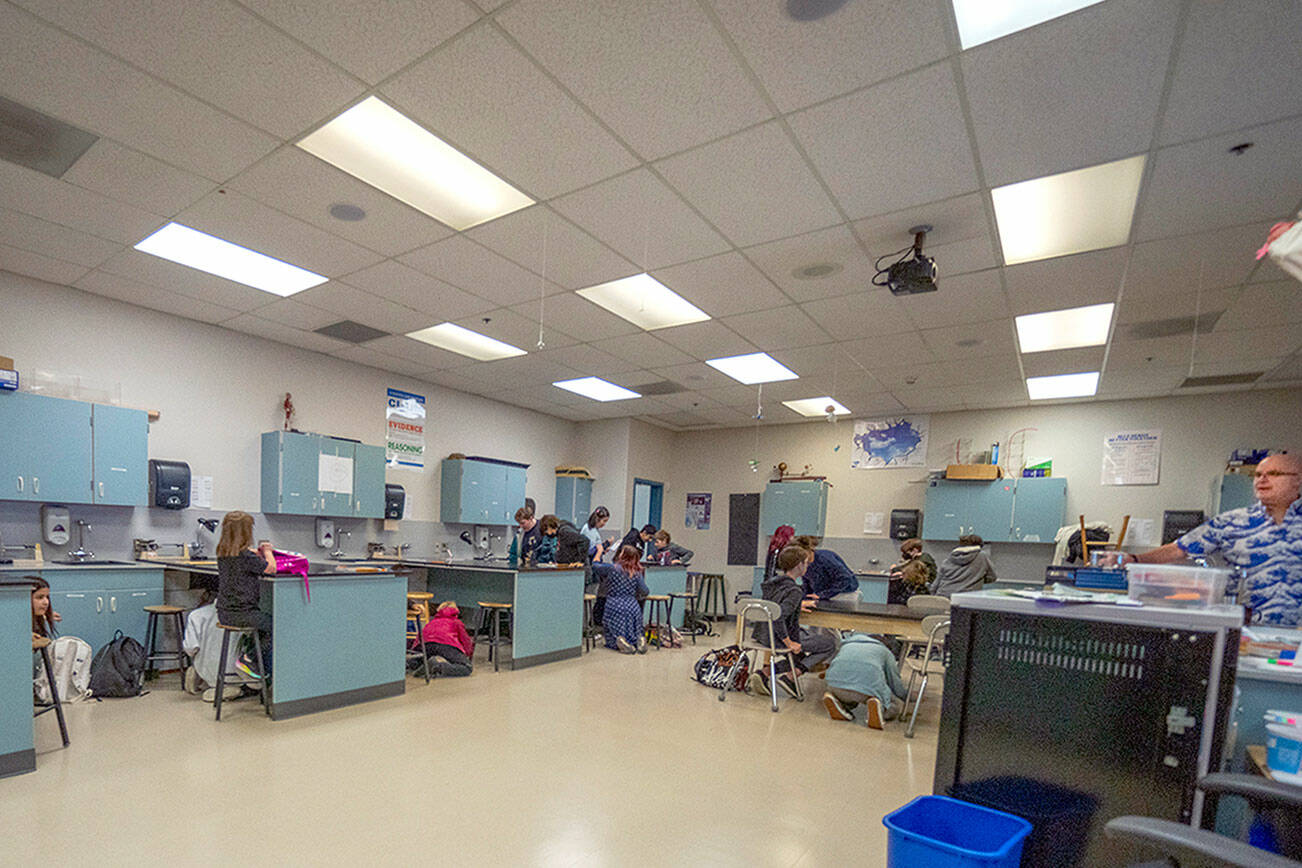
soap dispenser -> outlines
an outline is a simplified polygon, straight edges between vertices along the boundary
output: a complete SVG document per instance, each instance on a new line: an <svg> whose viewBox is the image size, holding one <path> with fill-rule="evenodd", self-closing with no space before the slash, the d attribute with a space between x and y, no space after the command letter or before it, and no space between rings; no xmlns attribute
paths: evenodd
<svg viewBox="0 0 1302 868"><path fill-rule="evenodd" d="M70 514L68 507L47 504L41 506L41 520L44 540L53 545L62 546L68 544L70 537Z"/></svg>

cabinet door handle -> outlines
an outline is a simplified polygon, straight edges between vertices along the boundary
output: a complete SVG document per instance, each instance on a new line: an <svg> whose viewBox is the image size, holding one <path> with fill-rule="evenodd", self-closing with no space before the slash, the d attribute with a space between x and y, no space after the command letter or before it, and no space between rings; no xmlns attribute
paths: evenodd
<svg viewBox="0 0 1302 868"><path fill-rule="evenodd" d="M97 596L96 610L97 614L103 611L103 596Z"/></svg>
<svg viewBox="0 0 1302 868"><path fill-rule="evenodd" d="M24 487L25 483L24 479L21 475L17 477L17 491L20 493L24 491Z"/></svg>
<svg viewBox="0 0 1302 868"><path fill-rule="evenodd" d="M34 493L40 494L39 478L34 476L33 479L33 485Z"/></svg>
<svg viewBox="0 0 1302 868"><path fill-rule="evenodd" d="M104 484L102 481L98 483L98 493L100 498L104 498Z"/></svg>
<svg viewBox="0 0 1302 868"><path fill-rule="evenodd" d="M110 596L110 611L116 614L116 596Z"/></svg>

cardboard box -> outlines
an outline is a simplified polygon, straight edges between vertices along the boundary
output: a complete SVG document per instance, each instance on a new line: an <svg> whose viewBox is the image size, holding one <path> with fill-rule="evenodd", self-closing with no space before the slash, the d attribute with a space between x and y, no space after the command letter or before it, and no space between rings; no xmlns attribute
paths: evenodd
<svg viewBox="0 0 1302 868"><path fill-rule="evenodd" d="M987 464L949 464L946 470L946 479L973 480L993 480L1003 477L999 465Z"/></svg>
<svg viewBox="0 0 1302 868"><path fill-rule="evenodd" d="M0 369L9 370L15 370L14 360L8 357L0 356Z"/></svg>

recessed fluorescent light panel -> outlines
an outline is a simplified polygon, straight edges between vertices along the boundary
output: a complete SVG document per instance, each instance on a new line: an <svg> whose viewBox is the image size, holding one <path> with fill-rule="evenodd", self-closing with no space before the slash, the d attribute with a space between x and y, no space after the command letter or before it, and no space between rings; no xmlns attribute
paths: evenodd
<svg viewBox="0 0 1302 868"><path fill-rule="evenodd" d="M258 252L171 221L136 245L134 249L186 266L283 297L291 295L326 282L328 278Z"/></svg>
<svg viewBox="0 0 1302 868"><path fill-rule="evenodd" d="M1026 383L1030 399L1034 400L1055 399L1092 396L1096 394L1099 377L1099 372L1083 372L1067 374L1026 378Z"/></svg>
<svg viewBox="0 0 1302 868"><path fill-rule="evenodd" d="M524 355L526 351L501 341L448 322L436 325L407 334L407 337L444 349L482 361L488 361Z"/></svg>
<svg viewBox="0 0 1302 868"><path fill-rule="evenodd" d="M1127 243L1145 161L1144 155L999 187L991 191L1005 263L1011 265L1122 245Z"/></svg>
<svg viewBox="0 0 1302 868"><path fill-rule="evenodd" d="M300 148L444 223L461 231L531 205L534 201L373 95L347 110L297 143Z"/></svg>
<svg viewBox="0 0 1302 868"><path fill-rule="evenodd" d="M597 401L606 402L642 397L639 393L632 391L600 378L590 376L582 378L553 382L555 386Z"/></svg>
<svg viewBox="0 0 1302 868"><path fill-rule="evenodd" d="M577 294L646 330L664 328L709 320L710 316L648 274L642 273L578 290Z"/></svg>
<svg viewBox="0 0 1302 868"><path fill-rule="evenodd" d="M1027 353L1102 345L1106 343L1114 306L1113 302L1076 308L1017 316L1015 320L1021 351Z"/></svg>
<svg viewBox="0 0 1302 868"><path fill-rule="evenodd" d="M1095 4L1102 0L1002 0L996 3L989 0L952 0L960 36L961 48L967 49L1002 37Z"/></svg>
<svg viewBox="0 0 1302 868"><path fill-rule="evenodd" d="M804 416L811 417L822 417L828 415L829 411L838 416L850 414L850 410L831 397L826 396L822 397L801 399L788 401L782 401L783 405Z"/></svg>
<svg viewBox="0 0 1302 868"><path fill-rule="evenodd" d="M769 382L798 379L798 375L765 353L761 352L707 360L708 364L723 373L744 384L757 384Z"/></svg>

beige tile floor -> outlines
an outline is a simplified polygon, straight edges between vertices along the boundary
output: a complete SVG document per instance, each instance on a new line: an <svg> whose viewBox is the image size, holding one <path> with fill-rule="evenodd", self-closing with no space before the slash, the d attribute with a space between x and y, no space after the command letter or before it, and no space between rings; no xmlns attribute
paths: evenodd
<svg viewBox="0 0 1302 868"><path fill-rule="evenodd" d="M38 771L0 781L0 864L182 865L222 864L329 865L733 865L764 866L883 865L886 855L881 816L931 787L939 693L924 703L916 739L906 740L898 723L881 732L827 718L814 678L805 704L785 699L776 715L761 698L730 694L727 700L687 679L691 664L707 646L628 656L599 649L579 659L521 671L495 673L482 661L469 679L408 680L404 697L273 723L250 700L226 705L222 723L212 721L212 706L180 692L174 675L154 683L147 697L70 706L71 748L60 749L53 714L37 720Z"/></svg>

